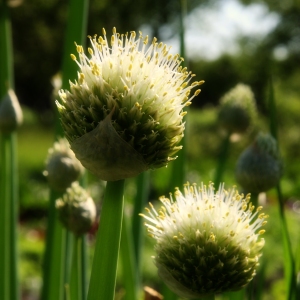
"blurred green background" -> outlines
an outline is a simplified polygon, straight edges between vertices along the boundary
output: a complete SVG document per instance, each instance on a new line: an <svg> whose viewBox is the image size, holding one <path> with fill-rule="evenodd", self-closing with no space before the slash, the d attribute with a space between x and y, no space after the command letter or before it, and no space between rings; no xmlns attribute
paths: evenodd
<svg viewBox="0 0 300 300"><path fill-rule="evenodd" d="M222 133L217 123L218 101L223 94L240 82L248 84L254 91L260 115L256 130L231 145L229 158L224 178L227 187L235 184L234 169L237 157L252 140L257 129L268 131L268 112L266 103L269 79L273 78L277 105L280 149L285 163L285 171L282 183L282 187L294 249L299 241L300 202L300 154L300 84L300 2L291 0L279 1L216 0L211 1L189 0L186 23L186 45L189 69L197 75L196 80L205 79L201 94L194 100L187 116L187 168L188 180L192 182L207 182L213 179L222 139ZM21 274L24 299L37 299L41 281L41 268L48 200L48 185L42 173L48 148L52 146L54 139L54 113L51 78L60 71L62 57L68 2L64 0L30 1L12 1L11 7L14 53L14 65L16 92L24 111L24 124L18 131L20 184L20 245L22 261ZM172 45L175 52L179 47L179 22L180 0L147 0L95 1L91 0L90 4L88 30L88 34L101 34L102 26L109 32L114 25L119 32L142 29L144 34L148 34ZM268 278L265 299L284 299L281 238L279 226L276 222L278 215L275 192L271 190L266 197L266 209L270 216L266 237L265 257L269 258L276 257L276 263L268 264L267 269ZM169 181L172 168L171 163L169 167L151 172L151 186L149 200L154 201L161 195L173 191L174 187ZM147 246L144 255L144 283L155 287L160 285L150 257L153 253L150 240L146 239ZM97 203L101 198L102 192L97 186L95 178L90 176L90 190ZM128 209L130 214L130 202L135 193L134 180L127 180L126 190ZM93 232L89 241L93 244ZM248 20L248 27L244 20Z"/></svg>

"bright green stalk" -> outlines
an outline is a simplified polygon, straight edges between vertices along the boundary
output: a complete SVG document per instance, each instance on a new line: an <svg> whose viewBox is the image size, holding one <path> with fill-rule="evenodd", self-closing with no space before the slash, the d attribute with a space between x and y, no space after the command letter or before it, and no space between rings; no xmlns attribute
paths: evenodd
<svg viewBox="0 0 300 300"><path fill-rule="evenodd" d="M69 280L69 268L70 262L69 260L72 247L69 235L62 227L59 223L55 209L55 202L61 195L51 191L50 202L50 207L48 219L46 249L44 259L44 279L41 299L46 300L60 300L67 297L66 293L64 293L64 283ZM70 58L70 54L74 51L74 41L83 44L85 40L87 23L88 5L89 1L84 1L70 0L69 7L69 14L67 22L67 27L64 47L64 51L62 71L62 87L66 88L70 79L75 78L77 73L76 68ZM63 135L63 133L57 113L56 116L56 123L55 134L56 138Z"/></svg>
<svg viewBox="0 0 300 300"><path fill-rule="evenodd" d="M276 187L279 207L279 211L282 233L283 238L284 256L284 267L285 277L287 288L287 299L290 300L294 298L296 286L296 282L295 263L292 248L285 215L284 204L283 196L282 195L280 183ZM278 139L277 119L276 106L273 87L272 78L270 84L268 104L269 109L270 129L272 136L276 139L278 144Z"/></svg>
<svg viewBox="0 0 300 300"><path fill-rule="evenodd" d="M2 245L0 252L0 299L6 300L12 300L19 299L18 274L17 244L18 196L18 182L17 159L17 141L16 132L9 134L1 134L0 138L1 146L0 150L1 154L0 196L0 204L1 208L0 219L0 238ZM12 39L9 11L6 0L0 4L0 34L1 38L0 49L0 99L6 94L8 89L14 87L13 76L13 62Z"/></svg>
<svg viewBox="0 0 300 300"><path fill-rule="evenodd" d="M107 182L106 190L101 213L99 227L97 235L94 256L88 296L88 300L97 300L101 299L110 300L114 300L116 277L117 266L122 226L123 210L124 200L123 202L124 180L120 180L118 181L111 181Z"/></svg>
<svg viewBox="0 0 300 300"><path fill-rule="evenodd" d="M138 271L136 267L136 260L134 256L134 252L131 231L129 230L127 218L125 214L123 217L122 232L120 248L121 260L122 264L123 276L124 286L126 292L124 296L124 300L135 300L139 299L139 284Z"/></svg>

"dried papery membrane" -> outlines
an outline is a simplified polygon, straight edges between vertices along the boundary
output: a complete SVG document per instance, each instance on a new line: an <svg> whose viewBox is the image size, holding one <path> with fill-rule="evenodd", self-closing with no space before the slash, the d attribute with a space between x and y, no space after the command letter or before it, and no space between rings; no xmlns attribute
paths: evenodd
<svg viewBox="0 0 300 300"><path fill-rule="evenodd" d="M12 89L9 89L7 93L3 98L0 103L0 131L4 133L10 133L17 129L18 126L20 126L23 120L23 116L21 108L18 100L17 97Z"/></svg>
<svg viewBox="0 0 300 300"><path fill-rule="evenodd" d="M107 181L115 181L135 176L148 169L147 165L144 161L143 156L135 150L126 142L120 137L112 125L110 115L108 115L95 129L79 138L75 140L71 144L71 148L84 167L101 179Z"/></svg>

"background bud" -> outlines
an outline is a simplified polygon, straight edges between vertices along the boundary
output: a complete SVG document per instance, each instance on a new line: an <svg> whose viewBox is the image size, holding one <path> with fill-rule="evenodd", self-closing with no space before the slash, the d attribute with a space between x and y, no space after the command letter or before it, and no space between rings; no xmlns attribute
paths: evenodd
<svg viewBox="0 0 300 300"><path fill-rule="evenodd" d="M220 101L220 108L218 118L221 127L229 133L243 133L249 129L253 124L257 114L256 106L253 92L249 86L240 83L223 96Z"/></svg>
<svg viewBox="0 0 300 300"><path fill-rule="evenodd" d="M62 223L67 229L71 231L78 236L88 232L92 226L95 221L96 217L96 207L94 202L85 189L80 186L78 182L73 182L70 188L69 187L61 199L56 200L56 207L58 210L59 218Z"/></svg>
<svg viewBox="0 0 300 300"><path fill-rule="evenodd" d="M59 192L63 192L75 181L79 178L83 171L83 167L79 161L75 156L73 152L69 147L69 143L64 137L55 142L52 149L51 147L48 152L48 156L46 162L46 169L43 174L47 177L50 187Z"/></svg>
<svg viewBox="0 0 300 300"><path fill-rule="evenodd" d="M9 89L7 93L3 98L0 103L0 130L4 133L10 133L15 130L18 126L20 126L23 120L23 116L21 108L19 102L15 93L12 89Z"/></svg>
<svg viewBox="0 0 300 300"><path fill-rule="evenodd" d="M237 182L248 192L258 193L269 190L271 188L276 186L280 179L283 173L283 164L279 154L277 143L275 139L271 135L267 134L259 133L256 138L253 144L244 150L238 159L235 173Z"/></svg>

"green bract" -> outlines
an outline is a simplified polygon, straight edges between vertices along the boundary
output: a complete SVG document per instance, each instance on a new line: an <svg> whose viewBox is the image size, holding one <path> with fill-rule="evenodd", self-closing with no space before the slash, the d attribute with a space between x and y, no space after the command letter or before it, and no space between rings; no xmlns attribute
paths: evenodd
<svg viewBox="0 0 300 300"><path fill-rule="evenodd" d="M70 84L70 90L60 91L60 102L56 102L65 134L76 156L88 170L105 180L117 180L134 176L145 170L166 166L170 160L175 159L174 155L181 147L179 143L183 136L184 128L183 115L183 108L191 104L192 98L200 93L199 89L190 97L191 88L204 82L195 82L189 86L189 81L194 75L180 66L182 59L177 55L170 54L167 46L162 43L157 43L156 39L148 46L148 37L143 38L141 34L137 40L135 31L128 34L118 34L114 28L110 41L107 40L105 30L103 30L103 37L90 37L91 48L88 48L89 56L85 55L83 48L77 44L79 61L72 55L79 67L78 80Z"/></svg>
<svg viewBox="0 0 300 300"><path fill-rule="evenodd" d="M187 185L184 189L184 195L177 189L175 193L176 202L171 195L170 199L163 197L159 198L163 205L158 212L150 203L150 209L146 208L149 216L141 215L148 221L146 225L150 236L156 240L155 250L156 254L154 259L160 276L170 288L181 297L192 299L212 294L240 289L250 282L255 275L264 242L259 236L265 232L261 228L266 222L266 215L259 212L263 207L255 209L250 200L250 195L241 195L234 189L226 191L222 184L216 193L211 182L207 188L202 183L200 187Z"/></svg>

